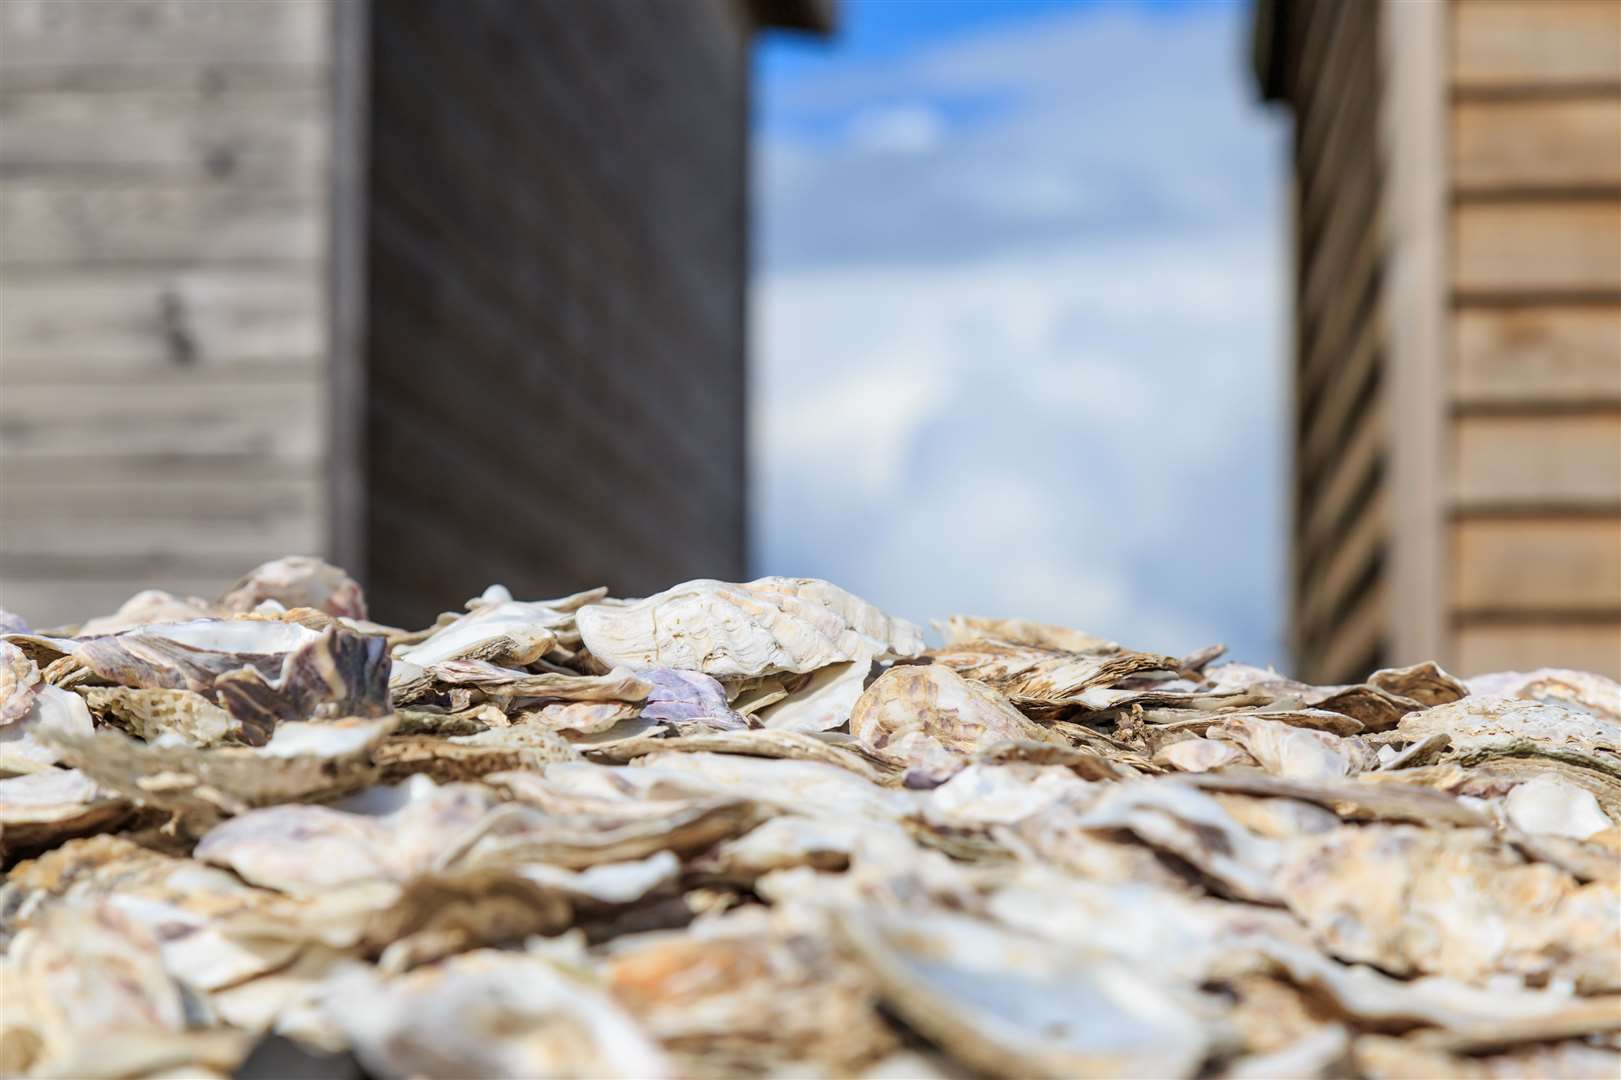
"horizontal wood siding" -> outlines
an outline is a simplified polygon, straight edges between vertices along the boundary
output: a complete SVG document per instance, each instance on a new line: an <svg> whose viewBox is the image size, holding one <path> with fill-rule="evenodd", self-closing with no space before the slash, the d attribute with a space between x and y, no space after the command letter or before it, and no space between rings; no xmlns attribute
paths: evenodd
<svg viewBox="0 0 1621 1080"><path fill-rule="evenodd" d="M327 186L332 8L327 0L188 0L9 0L0 6L0 454L0 603L40 626L68 622L111 609L144 586L211 595L257 561L294 551L320 551L325 543Z"/></svg>
<svg viewBox="0 0 1621 1080"><path fill-rule="evenodd" d="M743 574L743 332L747 39L741 6L722 0L657 5L625 0L578 4L390 0L372 5L367 265L367 574L379 617L416 625L500 580L524 597L557 594L600 583L641 594L689 577Z"/></svg>
<svg viewBox="0 0 1621 1080"><path fill-rule="evenodd" d="M1580 667L1621 676L1621 5L1609 0L1454 0L1452 7L1452 321L1449 395L1452 409L1450 617L1458 642L1452 662L1463 672L1548 665Z"/></svg>
<svg viewBox="0 0 1621 1080"><path fill-rule="evenodd" d="M1350 677L1381 661L1385 642L1380 616L1387 522L1383 499L1386 429L1383 405L1385 342L1381 324L1384 214L1381 161L1377 145L1380 92L1378 6L1310 0L1291 5L1292 49L1299 59L1291 68L1289 93L1295 116L1294 151L1296 236L1294 398L1292 637L1296 666L1303 677L1328 681Z"/></svg>

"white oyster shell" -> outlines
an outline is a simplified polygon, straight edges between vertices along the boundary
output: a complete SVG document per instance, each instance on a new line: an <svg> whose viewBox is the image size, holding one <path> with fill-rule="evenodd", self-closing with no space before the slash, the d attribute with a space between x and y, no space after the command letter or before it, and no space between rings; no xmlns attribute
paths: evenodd
<svg viewBox="0 0 1621 1080"><path fill-rule="evenodd" d="M815 579L768 577L740 584L708 580L694 580L626 606L597 604L581 608L577 615L580 633L591 654L606 664L639 668L668 667L699 671L718 678L752 677L777 672L809 673L832 664L853 662L866 655L881 659L917 656L923 649L921 630L832 585Z"/></svg>

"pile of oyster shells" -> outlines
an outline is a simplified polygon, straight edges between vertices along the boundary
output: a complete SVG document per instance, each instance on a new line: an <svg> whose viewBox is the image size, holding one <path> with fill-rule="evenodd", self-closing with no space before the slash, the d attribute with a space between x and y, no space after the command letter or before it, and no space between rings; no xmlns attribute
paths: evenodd
<svg viewBox="0 0 1621 1080"><path fill-rule="evenodd" d="M0 947L4 947L0 1072L38 1076L512 1076L1220 1077L1621 1075L1621 686L1598 676L1554 670L1460 680L1431 664L1377 672L1360 685L1317 687L1203 653L1171 657L1024 620L952 617L931 649L920 630L821 580L693 581L638 601L588 593L524 602L497 586L423 630L370 623L359 587L341 571L311 558L262 565L216 602L149 592L82 626L34 631L12 615L0 629Z"/></svg>

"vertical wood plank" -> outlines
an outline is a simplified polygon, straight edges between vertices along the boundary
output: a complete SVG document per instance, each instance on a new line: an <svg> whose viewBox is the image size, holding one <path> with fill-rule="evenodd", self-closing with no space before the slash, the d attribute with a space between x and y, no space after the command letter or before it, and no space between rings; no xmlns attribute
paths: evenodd
<svg viewBox="0 0 1621 1080"><path fill-rule="evenodd" d="M1386 89L1380 125L1387 164L1387 240L1389 247L1384 308L1388 323L1388 422L1390 433L1389 477L1392 519L1402 525L1392 533L1389 554L1388 614L1392 664L1450 656L1446 621L1444 509L1447 313L1446 279L1448 183L1447 45L1450 4L1383 0L1382 45Z"/></svg>

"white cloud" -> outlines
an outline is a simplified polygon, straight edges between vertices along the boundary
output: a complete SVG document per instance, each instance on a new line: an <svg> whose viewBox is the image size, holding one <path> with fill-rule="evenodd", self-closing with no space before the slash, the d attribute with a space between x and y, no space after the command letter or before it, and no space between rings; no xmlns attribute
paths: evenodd
<svg viewBox="0 0 1621 1080"><path fill-rule="evenodd" d="M879 72L845 72L788 89L798 107L843 109L860 117L872 98L916 100L939 112L941 134L921 157L869 136L818 146L767 133L760 148L761 269L753 299L754 569L825 576L917 620L961 610L1048 618L1151 647L1181 651L1225 637L1253 660L1276 661L1281 555L1281 388L1276 356L1280 262L1276 220L1275 131L1245 105L1236 60L1239 11L1197 8L1179 18L1089 10L920 52ZM929 94L995 94L1007 99L965 127Z"/></svg>
<svg viewBox="0 0 1621 1080"><path fill-rule="evenodd" d="M926 106L913 104L909 105L873 107L859 111L849 123L848 141L859 150L875 154L921 154L935 149L943 142L947 126L939 112Z"/></svg>

